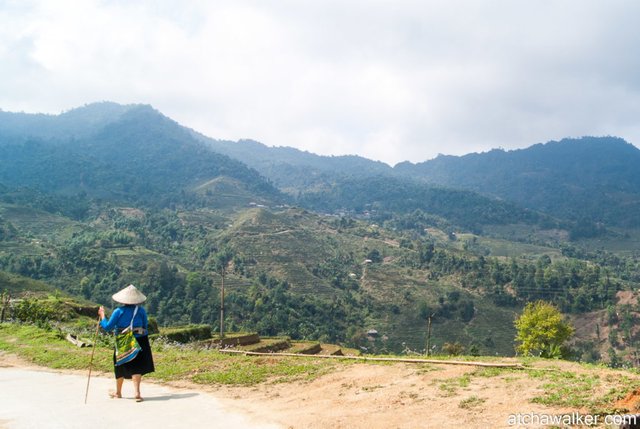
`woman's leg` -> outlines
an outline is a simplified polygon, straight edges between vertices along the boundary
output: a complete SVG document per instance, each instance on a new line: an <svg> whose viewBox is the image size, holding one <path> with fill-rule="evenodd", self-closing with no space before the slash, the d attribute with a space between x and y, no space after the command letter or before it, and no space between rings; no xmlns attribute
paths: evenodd
<svg viewBox="0 0 640 429"><path fill-rule="evenodd" d="M122 388L124 380L124 379L125 378L121 377L120 378L116 378L116 390L115 392L111 392L110 395L114 398L121 398L122 396Z"/></svg>
<svg viewBox="0 0 640 429"><path fill-rule="evenodd" d="M140 387L142 375L140 374L132 374L132 379L134 387L135 397L137 401L142 401L142 397L140 391Z"/></svg>

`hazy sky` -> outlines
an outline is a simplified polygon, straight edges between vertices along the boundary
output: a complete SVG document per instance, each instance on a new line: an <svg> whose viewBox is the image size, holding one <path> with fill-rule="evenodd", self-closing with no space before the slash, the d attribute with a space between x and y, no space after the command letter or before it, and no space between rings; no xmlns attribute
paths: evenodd
<svg viewBox="0 0 640 429"><path fill-rule="evenodd" d="M125 0L0 0L0 109L7 111L58 113L95 101L149 104L180 123L215 138L236 140L248 137L272 146L291 146L321 154L356 154L392 164L405 160L424 161L438 155L523 147L548 140L587 135L615 135L640 144L640 2L611 0L441 0L360 0L257 0L253 1Z"/></svg>

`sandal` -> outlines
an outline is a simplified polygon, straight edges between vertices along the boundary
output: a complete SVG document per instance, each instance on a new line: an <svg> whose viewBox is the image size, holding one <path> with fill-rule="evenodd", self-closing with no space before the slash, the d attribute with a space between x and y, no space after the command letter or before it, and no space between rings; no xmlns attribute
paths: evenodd
<svg viewBox="0 0 640 429"><path fill-rule="evenodd" d="M121 394L116 393L118 392L111 391L109 392L108 393L111 399L117 399L122 398Z"/></svg>
<svg viewBox="0 0 640 429"><path fill-rule="evenodd" d="M136 398L135 396L135 401L138 402L143 402L143 398L139 396L137 396Z"/></svg>

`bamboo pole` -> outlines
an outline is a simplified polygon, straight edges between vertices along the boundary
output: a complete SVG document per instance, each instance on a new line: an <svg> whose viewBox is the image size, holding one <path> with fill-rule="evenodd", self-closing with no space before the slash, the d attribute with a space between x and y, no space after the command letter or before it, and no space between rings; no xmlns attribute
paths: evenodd
<svg viewBox="0 0 640 429"><path fill-rule="evenodd" d="M312 358L331 359L340 359L357 360L365 362L392 362L415 363L444 364L442 365L461 365L481 367L510 368L511 369L527 369L524 365L517 363L494 363L471 361L443 360L431 359L395 358L368 357L362 356L317 355L313 355L289 353L278 353L258 352L224 349L220 349L219 353L240 354L247 356L266 356L275 357L279 356L286 357Z"/></svg>
<svg viewBox="0 0 640 429"><path fill-rule="evenodd" d="M88 396L90 380L92 369L92 364L94 356L96 345L97 339L100 323L100 318L98 315L98 320L96 326L96 330L94 335L92 351L89 366L89 371L86 388L84 402L86 405Z"/></svg>

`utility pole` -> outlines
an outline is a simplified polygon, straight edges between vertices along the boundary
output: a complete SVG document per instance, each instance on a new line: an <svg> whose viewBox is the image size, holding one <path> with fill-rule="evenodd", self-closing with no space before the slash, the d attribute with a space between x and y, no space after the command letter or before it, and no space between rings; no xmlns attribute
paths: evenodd
<svg viewBox="0 0 640 429"><path fill-rule="evenodd" d="M222 340L224 337L224 311L225 291L224 287L225 271L226 271L225 267L222 267L221 272L221 295L220 318L220 339Z"/></svg>
<svg viewBox="0 0 640 429"><path fill-rule="evenodd" d="M431 334L432 318L437 314L435 313L431 313L428 317L427 335L426 346L426 355L429 356L430 354L430 342Z"/></svg>
<svg viewBox="0 0 640 429"><path fill-rule="evenodd" d="M226 270L229 264L233 260L233 255L230 249L224 248L214 256L214 263L216 270L220 273L221 277L220 306L220 339L224 338L224 314L225 310L224 306L225 296L225 278Z"/></svg>

